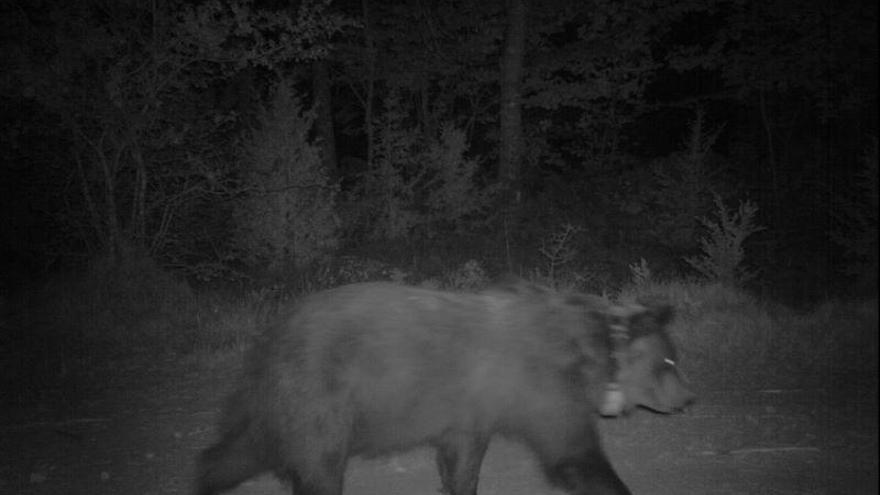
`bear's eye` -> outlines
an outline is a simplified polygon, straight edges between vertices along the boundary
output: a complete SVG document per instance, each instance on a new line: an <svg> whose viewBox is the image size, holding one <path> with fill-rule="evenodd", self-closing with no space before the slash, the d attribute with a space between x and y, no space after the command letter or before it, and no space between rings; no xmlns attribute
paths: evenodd
<svg viewBox="0 0 880 495"><path fill-rule="evenodd" d="M654 362L653 368L654 374L660 375L666 373L675 372L676 368L676 362L670 358L663 358L663 361L658 360Z"/></svg>
<svg viewBox="0 0 880 495"><path fill-rule="evenodd" d="M635 363L641 360L645 357L646 353L640 350L630 350L627 356L627 363Z"/></svg>

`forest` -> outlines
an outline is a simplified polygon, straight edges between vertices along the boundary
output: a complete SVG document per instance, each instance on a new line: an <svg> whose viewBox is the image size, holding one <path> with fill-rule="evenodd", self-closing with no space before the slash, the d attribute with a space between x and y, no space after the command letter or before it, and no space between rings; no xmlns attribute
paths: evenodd
<svg viewBox="0 0 880 495"><path fill-rule="evenodd" d="M348 255L429 278L472 259L491 272L539 273L597 289L627 277L632 264L646 263L656 276L746 277L755 289L795 302L873 290L877 267L877 8L874 2L610 1L269 1L59 1L3 2L2 79L2 263L4 292L107 258L126 262L145 257L191 282L276 283ZM705 256L703 238L728 267L718 272L686 261Z"/></svg>
<svg viewBox="0 0 880 495"><path fill-rule="evenodd" d="M435 290L435 294L481 291L512 274L536 294L583 292L622 306L658 298L675 308L669 331L679 350L679 368L697 393L696 413L679 419L647 415L601 423L613 462L635 493L877 493L878 77L877 2L864 0L541 0L0 0L0 424L0 474L0 491L14 493L180 493L188 490L196 451L210 444L207 419L241 364L241 351L305 295L350 283L385 280ZM378 469L355 470L350 493L428 493L430 461L402 457ZM507 453L508 472L491 463L480 494L539 493L540 475L520 472L530 462Z"/></svg>
<svg viewBox="0 0 880 495"><path fill-rule="evenodd" d="M466 290L477 289L509 273L554 288L612 295L634 283L715 283L797 308L832 299L870 298L877 286L877 7L874 2L614 1L281 1L265 0L59 1L3 1L0 211L0 291L6 308L26 306L57 321L99 339L126 340L130 332L185 348L204 331L203 298L231 298L253 308L344 283L380 279ZM18 329L45 325L5 316Z"/></svg>

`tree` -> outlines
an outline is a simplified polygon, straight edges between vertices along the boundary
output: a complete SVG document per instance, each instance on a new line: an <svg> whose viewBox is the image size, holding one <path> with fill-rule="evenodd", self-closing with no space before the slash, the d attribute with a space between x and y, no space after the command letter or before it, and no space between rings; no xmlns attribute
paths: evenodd
<svg viewBox="0 0 880 495"><path fill-rule="evenodd" d="M733 100L751 112L762 135L763 152L759 158L765 161L766 200L761 203L777 212L792 200L786 196L790 185L801 183L809 169L804 162L815 159L822 152L817 148L828 145L819 136L828 135L832 126L848 127L857 141L848 146L854 154L845 160L855 162L865 133L873 134L876 117L865 114L876 107L877 70L877 2L837 2L773 0L766 2L711 2L704 5L703 18L714 18L713 24L719 26L694 43L683 44L668 54L671 67L683 73L704 70L719 74L724 86L718 93L703 96Z"/></svg>
<svg viewBox="0 0 880 495"><path fill-rule="evenodd" d="M313 74L313 89L315 104L317 133L321 142L322 156L325 169L330 177L337 177L338 171L335 134L333 120L333 103L331 97L331 82L329 73L328 62L325 58L314 61L312 66Z"/></svg>
<svg viewBox="0 0 880 495"><path fill-rule="evenodd" d="M301 100L293 94L288 81L281 80L270 103L258 113L258 124L244 144L242 179L244 188L234 213L237 227L237 245L241 251L240 257L248 261L250 265L264 266L268 273L276 275L289 267L300 267L329 253L337 246L339 221L336 215L335 203L337 188L331 181L321 159L320 146L310 143L309 138L315 119L314 111L303 111Z"/></svg>
<svg viewBox="0 0 880 495"><path fill-rule="evenodd" d="M865 1L841 2L773 0L762 2L707 2L704 10L690 19L692 25L710 27L698 30L699 35L684 38L677 49L669 52L669 64L683 76L717 81L713 89L697 96L736 117L728 127L730 159L743 165L741 175L751 185L751 194L762 206L770 232L764 262L799 282L784 284L801 290L826 291L838 257L847 258L847 252L828 238L834 227L841 194L858 178L859 153L877 133L877 3Z"/></svg>
<svg viewBox="0 0 880 495"><path fill-rule="evenodd" d="M493 191L492 187L479 189L475 178L480 161L467 156L468 148L464 132L450 124L441 125L436 135L422 140L420 133L408 127L406 114L394 92L385 103L381 118L377 119L374 148L374 160L359 178L359 184L354 196L355 207L350 216L350 230L362 229L362 235L368 238L387 240L424 240L440 233L453 233L462 228L486 207Z"/></svg>
<svg viewBox="0 0 880 495"><path fill-rule="evenodd" d="M339 123L343 132L365 138L366 146L359 158L370 164L373 160L374 127L379 103L395 92L405 112L418 124L414 129L426 137L435 135L442 122L453 122L467 131L469 140L476 138L475 128L488 118L495 123L498 117L490 116L488 109L497 104L497 41L500 37L497 2L465 3L442 0L438 2L364 0L359 4L364 32L343 38L331 57L338 72L337 82L345 92L339 100L338 114L349 117ZM351 102L346 106L345 97Z"/></svg>
<svg viewBox="0 0 880 495"><path fill-rule="evenodd" d="M498 176L503 185L515 195L511 197L518 201L519 189L517 182L520 178L523 153L522 102L521 86L523 77L526 35L527 0L507 0L507 25L500 67L501 95L499 117L500 128Z"/></svg>
<svg viewBox="0 0 880 495"><path fill-rule="evenodd" d="M176 227L199 199L222 190L230 168L225 166L238 125L235 111L218 112L212 99L216 86L249 66L281 71L285 63L310 61L326 53L327 38L347 25L344 19L326 13L327 1L303 2L296 11L270 11L258 9L248 0L194 4L174 1L146 3L91 0L82 2L51 1L11 11L16 17L17 35L4 41L12 57L4 61L3 95L31 102L41 115L53 116L55 131L63 135L68 149L55 155L72 157L55 163L72 171L52 180L63 182L74 180L75 188L66 187L67 206L53 213L91 254L101 251L124 257L130 244L158 254L177 244ZM22 122L30 117L20 113Z"/></svg>

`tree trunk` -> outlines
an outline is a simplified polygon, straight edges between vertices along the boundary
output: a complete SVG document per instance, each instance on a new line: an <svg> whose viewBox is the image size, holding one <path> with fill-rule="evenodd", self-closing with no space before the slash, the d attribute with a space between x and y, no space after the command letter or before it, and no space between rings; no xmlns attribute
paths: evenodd
<svg viewBox="0 0 880 495"><path fill-rule="evenodd" d="M337 160L331 96L331 85L329 75L328 62L324 60L316 60L313 65L313 91L316 108L316 120L317 134L321 140L322 156L323 165L329 177L333 178L337 177Z"/></svg>
<svg viewBox="0 0 880 495"><path fill-rule="evenodd" d="M373 163L373 105L375 86L375 67L376 53L375 42L372 29L368 0L362 0L362 10L364 26L364 38L366 57L367 85L364 104L365 112L365 132L367 148L367 167L371 167Z"/></svg>
<svg viewBox="0 0 880 495"><path fill-rule="evenodd" d="M148 181L146 164L144 161L143 155L137 147L134 147L131 153L136 172L133 196L131 209L130 226L131 236L136 243L146 246L148 245L146 237L147 233L146 220L146 194Z"/></svg>
<svg viewBox="0 0 880 495"><path fill-rule="evenodd" d="M419 100L421 128L423 135L429 139L435 135L435 122L431 113L430 104L429 105L430 97L429 84L427 79L423 74L419 80Z"/></svg>
<svg viewBox="0 0 880 495"><path fill-rule="evenodd" d="M81 193L89 215L90 225L93 232L93 236L89 236L87 232L83 232L82 238L86 240L89 250L89 254L93 254L100 249L101 244L106 237L106 230L103 225L91 191L91 187L86 175L83 165L83 160L80 153L76 150L74 156L80 181ZM97 239L98 247L94 246L92 239Z"/></svg>
<svg viewBox="0 0 880 495"><path fill-rule="evenodd" d="M758 103L759 107L761 120L767 143L767 156L770 174L770 188L771 192L767 199L767 203L773 219L774 226L778 227L785 224L784 215L785 208L780 208L780 203L779 198L784 198L786 193L781 186L779 175L778 163L776 153L776 145L771 120L767 106L765 90L761 87L758 93L759 99Z"/></svg>
<svg viewBox="0 0 880 495"><path fill-rule="evenodd" d="M95 149L97 162L102 172L103 186L104 223L106 227L106 237L103 241L108 253L117 261L121 261L123 254L123 242L121 229L119 224L118 211L116 200L116 172L121 159L122 151L114 149L112 158L108 156L103 149L103 135L98 145Z"/></svg>
<svg viewBox="0 0 880 495"><path fill-rule="evenodd" d="M521 89L526 29L525 23L527 9L526 0L508 0L507 5L508 16L504 50L501 59L501 71L500 84L501 88L499 162L498 177L501 182L511 193L511 199L515 202L519 202L523 144L521 113Z"/></svg>

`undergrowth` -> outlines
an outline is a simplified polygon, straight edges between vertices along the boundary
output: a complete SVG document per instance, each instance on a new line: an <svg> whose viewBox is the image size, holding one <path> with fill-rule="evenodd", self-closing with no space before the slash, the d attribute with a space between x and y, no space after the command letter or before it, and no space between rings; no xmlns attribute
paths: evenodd
<svg viewBox="0 0 880 495"><path fill-rule="evenodd" d="M681 353L680 364L686 374L697 386L707 389L802 387L828 386L838 381L876 375L878 321L877 316L877 301L828 301L807 312L798 312L781 305L761 300L746 291L717 282L675 280L671 281L651 281L625 287L618 296L621 301L650 300L667 302L676 308L676 317L670 329Z"/></svg>
<svg viewBox="0 0 880 495"><path fill-rule="evenodd" d="M205 355L224 350L244 350L267 324L302 295L349 283L383 280L454 291L480 291L492 280L482 262L473 259L448 267L442 275L426 279L383 262L355 257L340 258L302 271L284 283L220 290L196 290L165 272L144 256L120 265L100 258L79 275L61 278L9 301L2 320L8 351L0 362L1 385L7 390L6 399L28 400L51 388L74 394L83 370L115 359L158 360L160 356L191 354ZM877 375L877 299L862 301L828 301L808 311L800 312L760 299L745 290L723 283L692 279L655 280L646 261L631 264L632 282L622 288L607 287L587 292L616 295L618 302L663 301L677 309L671 332L681 351L681 367L699 389L766 388L819 385ZM534 269L527 277L562 291L583 291L583 276L556 266L550 279L543 270Z"/></svg>

